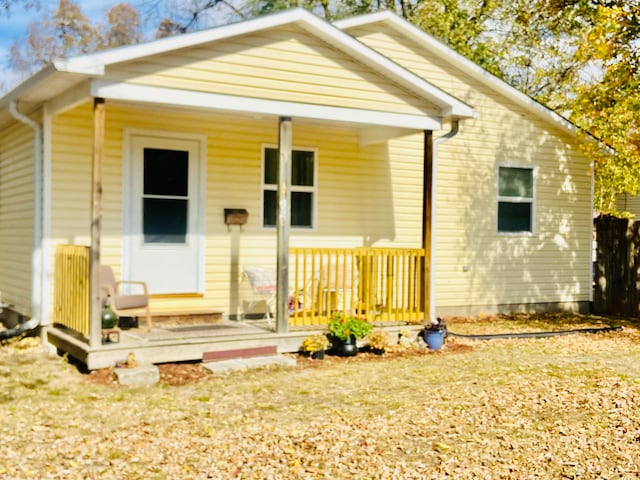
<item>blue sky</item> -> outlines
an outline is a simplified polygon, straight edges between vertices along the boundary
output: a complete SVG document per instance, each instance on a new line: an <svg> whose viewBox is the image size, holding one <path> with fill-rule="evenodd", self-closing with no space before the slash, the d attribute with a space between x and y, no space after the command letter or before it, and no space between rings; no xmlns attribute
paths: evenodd
<svg viewBox="0 0 640 480"><path fill-rule="evenodd" d="M11 88L20 80L16 73L9 70L7 66L7 59L10 46L15 40L19 41L26 38L28 24L41 20L45 12L54 12L58 4L58 0L40 0L41 6L40 10L30 10L26 12L21 8L17 7L13 8L9 17L3 14L0 18L0 87ZM86 17L93 19L103 20L105 12L112 6L123 0L74 0Z"/></svg>

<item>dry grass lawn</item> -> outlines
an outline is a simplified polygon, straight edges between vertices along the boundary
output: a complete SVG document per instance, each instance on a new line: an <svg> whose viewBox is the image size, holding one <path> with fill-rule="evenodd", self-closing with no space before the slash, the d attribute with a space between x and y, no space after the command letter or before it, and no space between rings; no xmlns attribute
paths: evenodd
<svg viewBox="0 0 640 480"><path fill-rule="evenodd" d="M621 479L640 478L640 330L631 323L619 321L625 328L618 332L561 336L551 338L479 341L450 337L441 352L412 349L381 356L363 354L351 359L330 358L320 361L301 359L296 367L203 376L198 366L164 366L162 383L146 388L121 387L107 382L110 371L86 375L60 357L47 356L33 337L0 346L0 478L129 479L483 479ZM542 330L601 326L606 322L599 318L555 315L531 318L526 316L450 320L450 330L459 333L479 333Z"/></svg>

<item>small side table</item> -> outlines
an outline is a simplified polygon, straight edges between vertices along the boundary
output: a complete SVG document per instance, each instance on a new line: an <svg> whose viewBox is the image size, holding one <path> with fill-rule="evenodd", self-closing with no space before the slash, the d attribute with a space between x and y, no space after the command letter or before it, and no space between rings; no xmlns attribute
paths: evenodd
<svg viewBox="0 0 640 480"><path fill-rule="evenodd" d="M102 344L113 343L119 343L120 339L120 329L116 327L117 328L106 329L102 329Z"/></svg>

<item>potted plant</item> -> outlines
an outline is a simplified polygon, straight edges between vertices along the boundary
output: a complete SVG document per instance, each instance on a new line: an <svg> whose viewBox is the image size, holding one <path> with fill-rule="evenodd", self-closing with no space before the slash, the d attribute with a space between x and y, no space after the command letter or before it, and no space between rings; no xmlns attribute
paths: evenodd
<svg viewBox="0 0 640 480"><path fill-rule="evenodd" d="M388 332L384 330L374 330L367 335L366 339L369 347L373 353L380 354L384 354L386 350L390 345L390 338Z"/></svg>
<svg viewBox="0 0 640 480"><path fill-rule="evenodd" d="M358 348L355 340L366 337L373 328L366 320L354 317L353 315L347 315L338 311L331 318L328 323L328 337L332 347L329 353L341 356L355 356L358 352Z"/></svg>
<svg viewBox="0 0 640 480"><path fill-rule="evenodd" d="M441 318L437 318L436 322L432 322L421 330L418 335L425 341L429 349L436 350L440 350L446 337L447 330L445 321Z"/></svg>
<svg viewBox="0 0 640 480"><path fill-rule="evenodd" d="M300 349L302 353L308 355L314 359L323 359L325 350L329 347L330 343L326 336L327 335L311 335L305 338L303 341Z"/></svg>

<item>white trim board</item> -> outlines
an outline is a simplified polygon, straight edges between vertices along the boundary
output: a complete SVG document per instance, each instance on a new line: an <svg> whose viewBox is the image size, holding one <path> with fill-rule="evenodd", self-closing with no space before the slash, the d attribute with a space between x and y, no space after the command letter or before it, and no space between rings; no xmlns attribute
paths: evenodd
<svg viewBox="0 0 640 480"><path fill-rule="evenodd" d="M276 117L286 116L343 123L356 127L372 126L405 128L409 130L439 130L442 125L441 118L417 115L383 112L371 110L326 106L217 94L107 81L108 80L93 80L90 90L92 96L115 100L223 111L230 111L246 114L269 115Z"/></svg>

